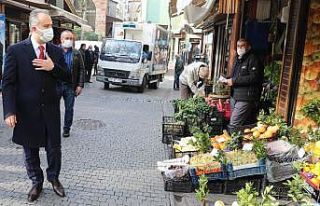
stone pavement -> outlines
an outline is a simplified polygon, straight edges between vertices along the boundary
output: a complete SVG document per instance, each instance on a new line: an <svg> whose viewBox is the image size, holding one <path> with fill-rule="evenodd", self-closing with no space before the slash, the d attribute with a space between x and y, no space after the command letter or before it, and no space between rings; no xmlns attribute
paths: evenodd
<svg viewBox="0 0 320 206"><path fill-rule="evenodd" d="M176 98L179 93L172 90L172 77L168 77L158 90L147 90L142 94L126 89L112 86L110 90L102 90L103 85L98 82L88 84L82 95L76 100L74 124L69 138L62 138L62 168L60 179L66 189L67 197L61 198L54 194L50 184L45 180L44 190L38 201L31 205L134 205L170 205L170 193L164 192L162 179L160 173L156 169L156 162L167 158L166 148L161 142L161 123L163 114L172 113L170 100ZM11 130L5 127L2 120L0 127L0 205L28 205L26 200L31 184L27 177L23 161L23 151L20 147L10 142ZM44 151L42 149L41 154L42 167L44 171L47 165Z"/></svg>

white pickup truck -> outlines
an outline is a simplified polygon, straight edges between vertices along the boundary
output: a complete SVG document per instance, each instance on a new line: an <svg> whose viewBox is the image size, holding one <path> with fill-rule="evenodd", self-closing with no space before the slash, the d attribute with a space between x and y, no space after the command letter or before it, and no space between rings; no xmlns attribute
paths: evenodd
<svg viewBox="0 0 320 206"><path fill-rule="evenodd" d="M114 85L136 87L141 94L147 85L150 88L156 89L159 87L159 83L163 81L163 78L168 69L168 58L169 38L168 31L162 27L154 24L140 23L114 23L114 34L112 39L105 39L102 44L100 57L98 63L98 73L96 77L96 80L104 83L104 88L108 89L110 84Z"/></svg>

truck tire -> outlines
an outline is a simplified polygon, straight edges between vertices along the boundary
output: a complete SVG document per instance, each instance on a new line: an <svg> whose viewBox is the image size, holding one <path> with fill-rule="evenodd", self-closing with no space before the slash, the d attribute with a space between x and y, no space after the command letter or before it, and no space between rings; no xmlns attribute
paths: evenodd
<svg viewBox="0 0 320 206"><path fill-rule="evenodd" d="M104 85L104 89L109 89L109 83L106 83L105 81Z"/></svg>
<svg viewBox="0 0 320 206"><path fill-rule="evenodd" d="M159 87L160 82L158 81L150 84L149 83L149 88L152 89L158 89Z"/></svg>
<svg viewBox="0 0 320 206"><path fill-rule="evenodd" d="M142 85L138 87L138 91L139 93L143 93L145 89L147 82L146 76L144 76L143 80Z"/></svg>

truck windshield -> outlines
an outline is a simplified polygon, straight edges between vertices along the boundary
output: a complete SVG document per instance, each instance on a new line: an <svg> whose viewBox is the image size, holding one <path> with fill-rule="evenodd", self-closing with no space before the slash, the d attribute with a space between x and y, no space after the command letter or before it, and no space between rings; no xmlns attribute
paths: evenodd
<svg viewBox="0 0 320 206"><path fill-rule="evenodd" d="M107 40L103 46L102 48L101 55L101 60L112 61L120 62L133 63L138 63L140 59L141 54L142 44L138 42L129 41L117 40Z"/></svg>

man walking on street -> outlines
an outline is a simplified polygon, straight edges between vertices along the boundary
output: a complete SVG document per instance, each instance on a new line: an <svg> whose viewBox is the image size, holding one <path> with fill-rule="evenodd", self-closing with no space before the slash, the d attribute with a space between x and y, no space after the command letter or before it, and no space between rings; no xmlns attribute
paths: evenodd
<svg viewBox="0 0 320 206"><path fill-rule="evenodd" d="M74 107L75 97L81 94L81 92L84 86L85 72L84 64L81 55L79 51L73 48L74 38L73 32L66 30L61 33L61 47L63 48L64 52L65 61L67 66L68 71L72 73L72 83L62 82L63 81L58 82L58 91L60 98L63 97L65 108L64 122L63 133L63 137L70 137L70 129L73 121Z"/></svg>
<svg viewBox="0 0 320 206"><path fill-rule="evenodd" d="M47 175L47 179L52 185L54 192L61 197L65 196L64 188L59 180L59 176L61 168L61 139L60 108L59 100L57 92L57 80L60 79L66 82L71 82L71 74L67 71L62 49L50 43L54 36L52 25L52 21L47 10L34 9L30 14L29 23L31 37L8 48L5 61L3 80L3 106L5 122L9 127L14 128L12 142L23 146L27 173L32 183L32 187L28 194L28 201L32 202L38 199L42 190L44 179L43 171L40 166L39 147L45 147L48 162Z"/></svg>
<svg viewBox="0 0 320 206"><path fill-rule="evenodd" d="M230 100L232 112L230 122L230 126L240 126L254 123L256 120L259 108L258 109L261 93L264 74L263 66L261 64L257 56L252 52L250 43L245 39L240 39L237 43L237 54L233 68L232 74L230 78L226 79L226 84L231 87L231 96Z"/></svg>
<svg viewBox="0 0 320 206"><path fill-rule="evenodd" d="M99 58L100 50L99 52L99 48L96 44L94 47L95 48L94 51L94 75L97 75L97 66Z"/></svg>
<svg viewBox="0 0 320 206"><path fill-rule="evenodd" d="M86 82L93 83L89 80L91 80L91 75L94 62L94 53L92 49L92 48L91 44L85 52L85 61L86 77Z"/></svg>
<svg viewBox="0 0 320 206"><path fill-rule="evenodd" d="M81 44L79 51L80 52L85 65L86 65L85 62L85 56L86 48L86 44Z"/></svg>
<svg viewBox="0 0 320 206"><path fill-rule="evenodd" d="M179 90L179 78L184 68L184 65L182 60L179 54L176 54L175 70L173 71L175 72L174 77L174 84L173 89L175 90Z"/></svg>

